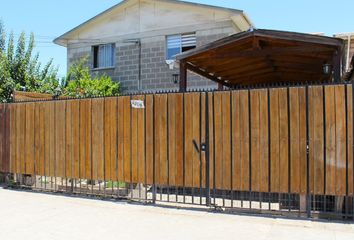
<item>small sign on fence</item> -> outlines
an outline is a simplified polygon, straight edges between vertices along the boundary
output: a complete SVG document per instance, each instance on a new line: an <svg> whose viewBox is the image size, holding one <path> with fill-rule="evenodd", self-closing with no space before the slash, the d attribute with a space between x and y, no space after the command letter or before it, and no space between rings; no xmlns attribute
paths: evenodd
<svg viewBox="0 0 354 240"><path fill-rule="evenodd" d="M131 100L131 104L132 108L140 109L144 109L145 108L144 103L144 101L142 100Z"/></svg>

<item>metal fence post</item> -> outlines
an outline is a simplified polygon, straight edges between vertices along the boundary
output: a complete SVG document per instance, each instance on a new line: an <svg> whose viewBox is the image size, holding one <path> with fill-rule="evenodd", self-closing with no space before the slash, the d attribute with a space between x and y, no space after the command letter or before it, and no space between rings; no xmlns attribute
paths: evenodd
<svg viewBox="0 0 354 240"><path fill-rule="evenodd" d="M209 206L210 206L211 201L210 198L210 149L209 142L210 144L209 137L209 95L210 94L206 93L206 97L205 104L206 107L205 112L205 146L206 170L206 205Z"/></svg>
<svg viewBox="0 0 354 240"><path fill-rule="evenodd" d="M306 160L307 164L306 177L307 181L306 182L307 191L306 189L307 194L306 201L306 205L307 217L310 218L311 216L311 202L310 187L309 183L310 177L309 175L310 171L309 152L310 154L309 141L309 104L308 89L308 85L306 85Z"/></svg>

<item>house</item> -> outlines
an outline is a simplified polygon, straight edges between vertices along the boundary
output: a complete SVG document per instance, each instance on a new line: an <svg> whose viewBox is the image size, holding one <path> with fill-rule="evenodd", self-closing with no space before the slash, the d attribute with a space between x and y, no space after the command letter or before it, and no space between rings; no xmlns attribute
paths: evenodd
<svg viewBox="0 0 354 240"><path fill-rule="evenodd" d="M68 67L82 57L89 56L89 64L94 74L108 74L113 80L121 82L122 90L127 92L153 91L178 89L179 71L174 63L174 56L181 53L239 32L245 31L253 27L252 23L243 11L239 10L207 5L174 0L125 0L71 30L54 40L55 43L67 48L67 55ZM197 75L193 75L189 80L188 88L214 88L216 84Z"/></svg>

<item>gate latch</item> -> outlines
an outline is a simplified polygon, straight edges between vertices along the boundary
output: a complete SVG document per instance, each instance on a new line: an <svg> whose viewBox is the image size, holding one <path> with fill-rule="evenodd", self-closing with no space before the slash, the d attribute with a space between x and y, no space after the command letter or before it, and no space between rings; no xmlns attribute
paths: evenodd
<svg viewBox="0 0 354 240"><path fill-rule="evenodd" d="M205 143L201 143L200 145L200 149L196 141L194 140L193 139L193 144L198 153L203 152L205 152L207 147Z"/></svg>

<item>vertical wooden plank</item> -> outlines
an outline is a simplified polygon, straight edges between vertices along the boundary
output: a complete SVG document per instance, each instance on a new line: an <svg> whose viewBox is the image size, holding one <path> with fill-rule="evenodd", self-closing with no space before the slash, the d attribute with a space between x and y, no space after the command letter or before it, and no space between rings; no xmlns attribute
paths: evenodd
<svg viewBox="0 0 354 240"><path fill-rule="evenodd" d="M16 125L18 135L17 140L16 148L17 164L16 164L18 168L17 171L19 173L25 174L25 148L26 148L25 144L26 114L26 107L24 103L20 103L22 104L18 104L17 109L17 123L16 121L17 127Z"/></svg>
<svg viewBox="0 0 354 240"><path fill-rule="evenodd" d="M123 149L124 147L123 157L124 181L127 182L131 182L131 130L131 112L130 97L126 96L121 98L123 98L123 109L124 113L123 122Z"/></svg>
<svg viewBox="0 0 354 240"><path fill-rule="evenodd" d="M145 109L138 109L137 118L137 169L138 167L137 172L138 176L137 181L139 183L145 183L145 113ZM139 96L138 99L139 100L143 101L145 106L145 97L143 96Z"/></svg>
<svg viewBox="0 0 354 240"><path fill-rule="evenodd" d="M252 136L249 136L249 128L251 127L249 123L249 108L248 91L241 91L240 94L240 118L241 140L241 155L240 153L241 159L241 186L243 191L248 191L251 187L249 183L250 179L249 168L250 159L249 150L250 147L249 142L249 138Z"/></svg>
<svg viewBox="0 0 354 240"><path fill-rule="evenodd" d="M85 174L87 179L94 179L93 176L93 161L92 157L93 147L93 143L92 130L93 126L92 121L93 117L92 110L92 101L91 99L89 100L84 100L88 102L86 102L86 144L85 151L86 149L85 168L86 174Z"/></svg>
<svg viewBox="0 0 354 240"><path fill-rule="evenodd" d="M269 178L268 172L269 166L269 160L268 153L269 155L268 146L268 136L269 132L268 125L268 95L267 90L260 90L259 93L259 101L260 99L259 106L260 110L259 114L260 124L259 128L260 140L260 162L259 166L260 170L260 176L259 178L260 182L259 187L260 187L259 191L262 192L268 192Z"/></svg>
<svg viewBox="0 0 354 240"><path fill-rule="evenodd" d="M111 135L110 133L111 139L110 138L111 147L111 152L110 156L111 160L110 159L111 165L111 179L113 180L117 180L118 175L117 174L118 169L117 168L117 164L118 144L118 140L117 142L118 134L118 116L117 101L117 97L114 97L111 101L111 109L109 110L111 113L111 119L112 117L111 124Z"/></svg>
<svg viewBox="0 0 354 240"><path fill-rule="evenodd" d="M5 123L6 119L5 112L5 104L1 104L0 102L0 172L4 172L5 158L5 153L4 155L5 147L5 142L4 144L5 136Z"/></svg>
<svg viewBox="0 0 354 240"><path fill-rule="evenodd" d="M117 107L118 115L117 119L118 131L118 157L117 162L118 174L117 172L118 178L117 176L118 181L124 181L124 98L122 97L118 97L117 102L118 106Z"/></svg>
<svg viewBox="0 0 354 240"><path fill-rule="evenodd" d="M5 140L6 145L5 154L5 158L7 159L5 168L6 172L11 172L11 154L10 150L11 146L10 144L11 128L11 109L9 104L7 104L5 108L6 108L6 120L5 124L6 132L6 142Z"/></svg>
<svg viewBox="0 0 354 240"><path fill-rule="evenodd" d="M184 96L184 114L185 122L184 120L185 126L185 137L184 141L185 147L184 145L185 151L185 186L188 187L192 187L193 185L193 153L194 149L192 141L192 132L193 124L192 113L193 109L192 104L192 94L187 92Z"/></svg>
<svg viewBox="0 0 354 240"><path fill-rule="evenodd" d="M215 130L215 134L214 138L215 144L215 185L217 189L222 189L223 187L223 150L223 125L222 127L223 122L222 107L222 92L216 92L214 95L214 109L215 117L214 115L215 127L214 125Z"/></svg>
<svg viewBox="0 0 354 240"><path fill-rule="evenodd" d="M36 175L44 176L45 174L44 150L45 146L44 133L44 103L42 102L37 102L39 103L35 103L34 107L35 121L34 127L35 135L35 149L34 147L35 157Z"/></svg>
<svg viewBox="0 0 354 240"><path fill-rule="evenodd" d="M25 165L26 172L24 173L28 174L32 174L32 176L35 172L34 151L34 141L35 137L34 124L35 120L34 109L34 103L27 103L25 109L26 107L26 121L25 126L26 124L25 133L25 160L26 166Z"/></svg>
<svg viewBox="0 0 354 240"><path fill-rule="evenodd" d="M72 123L73 125L72 116L72 104L73 100L68 100L70 101L66 101L65 121L65 177L67 178L71 178L72 176L72 157L73 147L72 128Z"/></svg>
<svg viewBox="0 0 354 240"><path fill-rule="evenodd" d="M103 127L104 105L104 99L97 99L91 99L92 105L92 164L93 180L104 180L104 140L103 136L104 134Z"/></svg>
<svg viewBox="0 0 354 240"><path fill-rule="evenodd" d="M169 163L169 175L168 177L169 181L169 185L174 186L176 186L176 133L176 94L169 94L168 97L168 136L169 136L168 140L169 156L168 155Z"/></svg>
<svg viewBox="0 0 354 240"><path fill-rule="evenodd" d="M88 121L87 120L88 116L87 115L88 108L87 110L87 100L79 100L79 110L80 108L79 114L79 118L80 128L79 133L80 145L80 149L79 153L80 157L79 163L80 167L79 174L80 172L80 178L85 179L86 177L86 166L85 162L87 153L86 149L87 133L86 135L87 126L86 126Z"/></svg>
<svg viewBox="0 0 354 240"><path fill-rule="evenodd" d="M1 104L0 102L0 172L4 172L5 158L5 142L4 144L5 136L5 123L6 119L5 112L5 104Z"/></svg>
<svg viewBox="0 0 354 240"><path fill-rule="evenodd" d="M183 185L183 175L184 177L183 169L184 165L183 164L183 143L184 145L183 136L183 132L185 127L183 124L183 116L184 112L183 107L183 94L176 94L175 97L176 97L175 102L175 139L176 149L175 158L176 164L175 162L176 170L176 185L182 187Z"/></svg>
<svg viewBox="0 0 354 240"><path fill-rule="evenodd" d="M80 131L81 128L80 123L80 100L74 100L71 105L71 109L72 129L72 178L76 179L80 178L80 150L81 146Z"/></svg>
<svg viewBox="0 0 354 240"><path fill-rule="evenodd" d="M223 136L222 141L223 150L222 155L223 155L222 168L223 168L222 173L223 173L222 180L222 189L229 190L231 190L231 132L230 113L231 115L230 103L231 93L229 92L223 92L222 95L222 105L220 105L222 109L222 138Z"/></svg>
<svg viewBox="0 0 354 240"><path fill-rule="evenodd" d="M17 166L16 163L16 140L17 136L16 127L16 120L17 122L16 115L16 106L17 105L13 104L9 106L10 110L10 157L11 167L10 171L13 173L16 173Z"/></svg>
<svg viewBox="0 0 354 240"><path fill-rule="evenodd" d="M66 115L66 102L64 101L58 101L56 102L55 103L55 176L58 177L65 177L65 135L66 123L65 119Z"/></svg>
<svg viewBox="0 0 354 240"><path fill-rule="evenodd" d="M352 94L352 85L347 85L347 108L348 114L347 118L348 124L348 133L347 131L348 137L348 187L348 194L349 196L353 196L353 183L354 185L353 176L353 115Z"/></svg>
<svg viewBox="0 0 354 240"><path fill-rule="evenodd" d="M159 99L157 107L158 110L156 111L157 117L159 121L158 125L156 125L158 131L159 151L159 160L157 164L157 169L159 172L159 184L166 185L168 184L168 168L167 147L167 94L160 94L157 99Z"/></svg>
<svg viewBox="0 0 354 240"><path fill-rule="evenodd" d="M301 87L303 88L299 88L298 92L299 106L299 145L299 149L300 161L299 166L300 170L300 192L301 194L305 194L307 190L307 147L306 126L306 92L305 88Z"/></svg>
<svg viewBox="0 0 354 240"><path fill-rule="evenodd" d="M336 85L335 88L335 101L336 111L335 115L336 121L336 164L335 173L336 185L335 187L337 196L342 196L346 194L346 136L345 99L345 89L343 85Z"/></svg>
<svg viewBox="0 0 354 240"><path fill-rule="evenodd" d="M214 111L215 107L214 98L214 92L210 92L209 94L208 92L209 102L209 107L208 105L209 114L209 156L209 181L210 187L213 188L214 186L214 148L215 144L214 129L215 129L214 122Z"/></svg>
<svg viewBox="0 0 354 240"><path fill-rule="evenodd" d="M279 186L280 170L280 165L279 154L280 150L279 145L280 140L279 129L280 120L279 119L279 89L271 89L270 92L270 110L271 114L270 118L271 134L271 192L279 192L280 190Z"/></svg>
<svg viewBox="0 0 354 240"><path fill-rule="evenodd" d="M232 140L233 144L232 149L233 149L232 156L233 156L232 163L233 168L232 170L233 176L232 174L233 180L233 190L239 191L242 189L241 180L241 173L242 169L241 160L241 133L242 129L240 128L241 124L240 115L241 117L240 108L240 93L239 91L236 91L232 92L232 121L233 130L231 134L232 134Z"/></svg>
<svg viewBox="0 0 354 240"><path fill-rule="evenodd" d="M137 137L138 131L138 109L133 108L131 107L131 155L131 165L132 181L133 183L137 183L138 181L138 153L137 155L138 148L137 144L138 140L138 135ZM132 96L132 100L137 100L139 99L135 96Z"/></svg>
<svg viewBox="0 0 354 240"><path fill-rule="evenodd" d="M280 172L280 177L279 181L280 187L280 192L284 193L288 192L288 166L289 162L288 155L288 120L287 97L287 89L280 89L279 94L279 137L280 141L279 152L279 156L280 164L279 162Z"/></svg>
<svg viewBox="0 0 354 240"><path fill-rule="evenodd" d="M192 142L194 139L197 144L199 149L200 149L200 145L201 141L200 136L200 130L201 132L200 125L200 93L193 93L192 96ZM192 165L193 171L192 175L193 181L193 187L198 188L200 187L200 153L198 153L197 149L194 148L193 151L192 159L193 167Z"/></svg>
<svg viewBox="0 0 354 240"><path fill-rule="evenodd" d="M56 146L55 131L56 133L55 126L55 102L46 102L46 115L45 113L46 119L46 125L45 138L47 143L46 148L46 156L47 162L46 169L49 175L49 176L54 177L55 175L55 168Z"/></svg>
<svg viewBox="0 0 354 240"><path fill-rule="evenodd" d="M111 171L111 149L112 145L111 142L111 138L112 130L111 132L112 120L112 111L111 107L112 103L112 99L110 98L106 98L108 99L104 99L104 121L103 125L104 129L104 162L105 160L104 167L104 177L105 181L112 180Z"/></svg>
<svg viewBox="0 0 354 240"><path fill-rule="evenodd" d="M310 189L311 193L319 194L323 194L324 186L324 150L323 115L323 92L322 87L311 87L310 90L310 138Z"/></svg>
<svg viewBox="0 0 354 240"><path fill-rule="evenodd" d="M145 105L146 109L145 108L146 114L146 165L146 180L147 184L152 184L153 182L153 168L154 154L153 156L154 150L154 144L153 140L154 128L154 117L153 108L154 106L153 95L146 95Z"/></svg>
<svg viewBox="0 0 354 240"><path fill-rule="evenodd" d="M291 167L290 178L290 187L292 193L300 193L300 142L299 133L300 129L299 112L299 101L298 88L289 88L290 104L290 137L291 135L290 144Z"/></svg>
<svg viewBox="0 0 354 240"><path fill-rule="evenodd" d="M251 179L251 183L252 191L257 191L257 193L260 189L260 107L259 90L253 90L250 95L251 103L251 147L252 151L251 166L252 172Z"/></svg>
<svg viewBox="0 0 354 240"><path fill-rule="evenodd" d="M336 126L335 122L336 118L335 103L336 105L335 98L335 90L334 86L325 86L325 96L326 126L326 182L326 194L333 195L335 194L335 176L336 154Z"/></svg>

